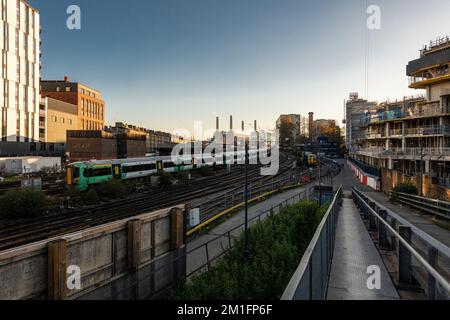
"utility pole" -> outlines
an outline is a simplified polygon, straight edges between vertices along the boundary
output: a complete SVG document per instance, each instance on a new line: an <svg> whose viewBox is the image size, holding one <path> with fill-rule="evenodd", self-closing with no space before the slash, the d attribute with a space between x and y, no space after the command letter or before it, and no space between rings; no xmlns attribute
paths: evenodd
<svg viewBox="0 0 450 320"><path fill-rule="evenodd" d="M318 151L318 157L319 173L319 204L321 207L322 203L322 184L321 177L322 179L321 170L321 163L320 154Z"/></svg>
<svg viewBox="0 0 450 320"><path fill-rule="evenodd" d="M249 181L248 177L249 167L249 142L246 138L245 147L245 189L244 193L245 211L245 217L244 238L244 249L243 256L245 262L249 259L248 240L248 185Z"/></svg>
<svg viewBox="0 0 450 320"><path fill-rule="evenodd" d="M419 182L420 180L420 185L418 189L419 193L419 196L423 196L423 176L424 172L423 157L424 159L423 147L422 138L420 138L420 177Z"/></svg>

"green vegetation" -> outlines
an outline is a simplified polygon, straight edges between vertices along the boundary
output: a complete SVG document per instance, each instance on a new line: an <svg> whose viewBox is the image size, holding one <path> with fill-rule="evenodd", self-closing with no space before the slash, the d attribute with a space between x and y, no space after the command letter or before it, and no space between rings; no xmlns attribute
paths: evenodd
<svg viewBox="0 0 450 320"><path fill-rule="evenodd" d="M158 174L160 186L163 187L168 187L172 185L172 177L170 173L165 172L161 172Z"/></svg>
<svg viewBox="0 0 450 320"><path fill-rule="evenodd" d="M197 276L191 281L186 282L174 297L175 299L198 300L210 299L215 300L270 300L279 299L296 269L318 226L327 208L326 206L320 207L318 202L307 200L284 209L280 214L270 215L267 219L252 226L249 230L249 241L250 261L244 262L242 257L243 247L243 236L239 239L235 246L226 253L224 257L213 266L209 271Z"/></svg>
<svg viewBox="0 0 450 320"><path fill-rule="evenodd" d="M108 181L101 184L97 187L97 191L99 196L103 198L112 199L122 198L122 197L126 195L127 191L127 189L124 184L120 180L114 179L109 181Z"/></svg>
<svg viewBox="0 0 450 320"><path fill-rule="evenodd" d="M418 195L418 191L416 186L415 186L411 183L402 183L398 185L393 189L392 197L391 195L391 201L396 202L397 202L397 197L396 193L403 193L413 195Z"/></svg>
<svg viewBox="0 0 450 320"><path fill-rule="evenodd" d="M205 177L210 176L212 176L214 172L213 173L213 169L209 166L204 166L200 168L199 167L198 171L200 175Z"/></svg>
<svg viewBox="0 0 450 320"><path fill-rule="evenodd" d="M83 204L88 205L94 205L99 203L100 199L96 190L95 189L91 189L84 193L83 192L82 199Z"/></svg>
<svg viewBox="0 0 450 320"><path fill-rule="evenodd" d="M31 218L45 215L48 204L46 197L42 191L33 189L19 189L17 190L10 191L0 197L0 218L18 219L19 218Z"/></svg>

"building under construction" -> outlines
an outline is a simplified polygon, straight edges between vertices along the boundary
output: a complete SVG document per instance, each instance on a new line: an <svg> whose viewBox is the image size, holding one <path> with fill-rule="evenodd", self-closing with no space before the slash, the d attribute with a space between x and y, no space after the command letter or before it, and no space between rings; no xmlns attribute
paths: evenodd
<svg viewBox="0 0 450 320"><path fill-rule="evenodd" d="M448 37L432 42L422 50L419 59L409 62L407 66L407 75L410 80L410 88L426 90L425 95L405 98L399 101L381 103L367 111L360 122L366 137L362 141L362 149L356 152L356 157L367 164L381 169L382 175L381 180L384 191L389 191L398 184L404 182L410 182L416 184L420 193L432 197L448 197L450 193L450 68L450 40Z"/></svg>

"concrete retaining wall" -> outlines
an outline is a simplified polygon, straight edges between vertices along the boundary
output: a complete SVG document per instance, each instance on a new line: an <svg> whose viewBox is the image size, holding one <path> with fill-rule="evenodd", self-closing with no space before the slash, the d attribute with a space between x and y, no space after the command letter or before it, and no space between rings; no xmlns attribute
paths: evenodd
<svg viewBox="0 0 450 320"><path fill-rule="evenodd" d="M165 289L176 284L178 280L185 272L184 215L185 206L178 206L91 228L83 231L29 245L0 253L0 300L23 299L137 299L150 298L158 295ZM78 266L81 271L81 289L70 290L67 285L67 279L72 275L67 272L69 266Z"/></svg>

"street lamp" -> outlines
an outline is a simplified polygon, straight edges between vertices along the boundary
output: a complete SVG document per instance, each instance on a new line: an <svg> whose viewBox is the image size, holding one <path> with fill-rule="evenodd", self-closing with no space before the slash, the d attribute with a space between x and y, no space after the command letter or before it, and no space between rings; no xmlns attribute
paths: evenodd
<svg viewBox="0 0 450 320"><path fill-rule="evenodd" d="M249 142L248 137L245 142L245 186L244 190L245 214L244 240L244 245L243 256L245 262L249 259L248 240L248 185L249 181L248 177L249 167Z"/></svg>

